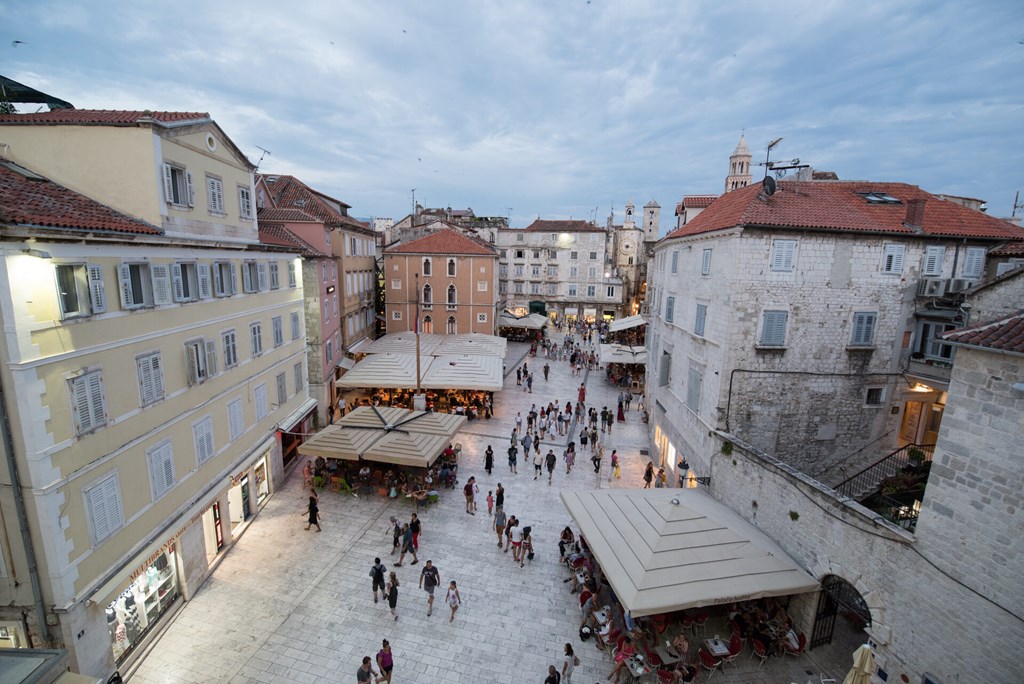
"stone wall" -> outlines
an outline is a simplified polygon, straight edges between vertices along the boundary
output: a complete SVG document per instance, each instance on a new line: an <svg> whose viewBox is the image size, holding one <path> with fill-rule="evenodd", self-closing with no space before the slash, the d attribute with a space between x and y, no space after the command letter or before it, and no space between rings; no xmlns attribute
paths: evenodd
<svg viewBox="0 0 1024 684"><path fill-rule="evenodd" d="M1000 277L997 284L993 283L977 290L969 292L967 302L969 308L971 325L1003 318L1011 315L1024 308L1024 269L1018 269Z"/></svg>

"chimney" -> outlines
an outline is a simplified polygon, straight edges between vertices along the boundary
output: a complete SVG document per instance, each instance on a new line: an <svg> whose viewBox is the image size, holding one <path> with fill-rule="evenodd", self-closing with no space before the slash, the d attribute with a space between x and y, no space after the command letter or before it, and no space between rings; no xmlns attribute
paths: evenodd
<svg viewBox="0 0 1024 684"><path fill-rule="evenodd" d="M923 219L924 217L926 199L911 199L907 201L907 210L905 224L908 227L919 233L922 232Z"/></svg>

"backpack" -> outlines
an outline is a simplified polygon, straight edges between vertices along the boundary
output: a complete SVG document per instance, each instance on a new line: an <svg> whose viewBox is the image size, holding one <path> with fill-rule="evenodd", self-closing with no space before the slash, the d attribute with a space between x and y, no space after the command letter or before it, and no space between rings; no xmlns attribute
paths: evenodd
<svg viewBox="0 0 1024 684"><path fill-rule="evenodd" d="M592 635L592 629L587 625L582 625L579 631L579 637L581 641L587 641Z"/></svg>
<svg viewBox="0 0 1024 684"><path fill-rule="evenodd" d="M383 566L376 566L376 565L371 568L370 572L370 576L376 580L383 581L384 577L384 570Z"/></svg>

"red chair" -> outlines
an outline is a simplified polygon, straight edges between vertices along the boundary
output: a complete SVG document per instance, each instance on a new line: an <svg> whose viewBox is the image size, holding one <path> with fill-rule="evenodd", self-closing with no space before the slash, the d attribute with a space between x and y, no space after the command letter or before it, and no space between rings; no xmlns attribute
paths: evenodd
<svg viewBox="0 0 1024 684"><path fill-rule="evenodd" d="M706 625L711 615L707 612L702 612L698 613L693 624L694 633L696 634L697 627L701 629L704 636L706 636Z"/></svg>
<svg viewBox="0 0 1024 684"><path fill-rule="evenodd" d="M766 649L762 642L756 639L751 640L752 650L751 658L753 658L755 655L760 658L759 668L764 664L768 656Z"/></svg>
<svg viewBox="0 0 1024 684"><path fill-rule="evenodd" d="M738 636L734 634L730 642L728 655L721 658L721 666L723 670L726 665L735 661L742 651L742 641Z"/></svg>
<svg viewBox="0 0 1024 684"><path fill-rule="evenodd" d="M654 628L657 635L664 633L667 628L668 623L667 616L663 614L656 614L651 619Z"/></svg>
<svg viewBox="0 0 1024 684"><path fill-rule="evenodd" d="M684 630L688 630L692 631L694 625L695 619L693 615L683 614L681 621L681 625Z"/></svg>
<svg viewBox="0 0 1024 684"><path fill-rule="evenodd" d="M658 669L656 670L659 681L663 684L670 684L673 679L674 674L670 671Z"/></svg>
<svg viewBox="0 0 1024 684"><path fill-rule="evenodd" d="M647 661L650 665L652 667L656 668L661 666L663 662L659 655L655 652L650 649L645 647L644 650L646 657Z"/></svg>
<svg viewBox="0 0 1024 684"><path fill-rule="evenodd" d="M702 647L698 652L702 667L708 671L708 681L711 677L721 664L722 663Z"/></svg>
<svg viewBox="0 0 1024 684"><path fill-rule="evenodd" d="M804 633L800 633L798 636L798 646L795 650L791 648L787 639L784 646L784 655L791 655L797 658L799 658L805 650L807 645L807 640Z"/></svg>

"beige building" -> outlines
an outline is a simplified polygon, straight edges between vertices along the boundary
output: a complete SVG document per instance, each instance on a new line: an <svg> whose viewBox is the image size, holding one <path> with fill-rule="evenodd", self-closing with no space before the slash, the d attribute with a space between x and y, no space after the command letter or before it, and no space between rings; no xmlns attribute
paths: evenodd
<svg viewBox="0 0 1024 684"><path fill-rule="evenodd" d="M0 313L5 331L0 353L6 434L1 492L0 624L20 645L65 647L76 671L103 678L128 664L181 602L190 598L284 476L278 430L305 432L313 403L307 395L301 273L294 251L271 250L259 243L253 198L253 167L207 114L65 110L34 114L0 116L0 137L6 144L6 160L0 169Z"/></svg>
<svg viewBox="0 0 1024 684"><path fill-rule="evenodd" d="M425 237L387 249L384 253L384 276L385 314L388 333L414 330L419 315L419 331L426 334L460 334L469 333L496 334L498 307L497 250L485 242L449 229L435 232Z"/></svg>

